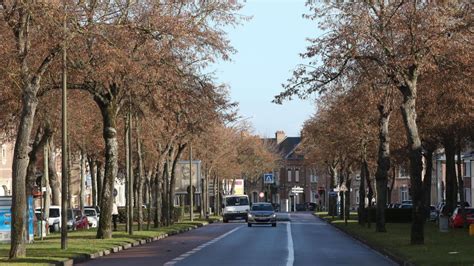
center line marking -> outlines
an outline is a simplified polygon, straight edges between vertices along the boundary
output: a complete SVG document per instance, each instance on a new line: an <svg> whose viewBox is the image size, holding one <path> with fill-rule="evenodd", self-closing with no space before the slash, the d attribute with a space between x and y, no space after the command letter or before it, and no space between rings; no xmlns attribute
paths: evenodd
<svg viewBox="0 0 474 266"><path fill-rule="evenodd" d="M288 256L286 266L293 266L294 260L294 251L292 235L291 228L291 223L287 223L287 239L288 247L287 245L288 251Z"/></svg>

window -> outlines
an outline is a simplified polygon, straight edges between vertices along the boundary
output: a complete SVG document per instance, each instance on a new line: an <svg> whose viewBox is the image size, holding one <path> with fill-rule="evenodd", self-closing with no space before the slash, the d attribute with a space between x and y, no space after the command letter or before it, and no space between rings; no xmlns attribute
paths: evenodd
<svg viewBox="0 0 474 266"><path fill-rule="evenodd" d="M299 169L297 169L299 168L295 169L295 182L299 182Z"/></svg>
<svg viewBox="0 0 474 266"><path fill-rule="evenodd" d="M230 197L226 198L226 206L236 206L245 205L249 205L248 199L245 195L245 197L241 196L243 197L234 196L236 197Z"/></svg>
<svg viewBox="0 0 474 266"><path fill-rule="evenodd" d="M356 180L360 180L361 179L360 175L356 175Z"/></svg>
<svg viewBox="0 0 474 266"><path fill-rule="evenodd" d="M355 189L355 198L356 204L359 204L360 200L359 195L359 189Z"/></svg>
<svg viewBox="0 0 474 266"><path fill-rule="evenodd" d="M287 173L288 182L291 182L292 180L292 172L291 168L288 168L287 172L288 174Z"/></svg>
<svg viewBox="0 0 474 266"><path fill-rule="evenodd" d="M409 171L407 167L401 166L399 169L399 178L408 178L409 176Z"/></svg>
<svg viewBox="0 0 474 266"><path fill-rule="evenodd" d="M401 202L410 200L409 191L407 187L405 186L400 188L400 193L401 197L400 195Z"/></svg>
<svg viewBox="0 0 474 266"><path fill-rule="evenodd" d="M317 179L318 179L316 175L315 176L314 174L310 176L311 183L317 183Z"/></svg>

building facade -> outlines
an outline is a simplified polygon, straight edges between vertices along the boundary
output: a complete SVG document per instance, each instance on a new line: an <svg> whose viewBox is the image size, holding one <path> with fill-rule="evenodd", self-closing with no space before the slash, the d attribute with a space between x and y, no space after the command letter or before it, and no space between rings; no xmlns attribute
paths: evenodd
<svg viewBox="0 0 474 266"><path fill-rule="evenodd" d="M12 167L14 147L14 142L3 142L2 143L0 139L0 196L7 196L11 195L12 187Z"/></svg>

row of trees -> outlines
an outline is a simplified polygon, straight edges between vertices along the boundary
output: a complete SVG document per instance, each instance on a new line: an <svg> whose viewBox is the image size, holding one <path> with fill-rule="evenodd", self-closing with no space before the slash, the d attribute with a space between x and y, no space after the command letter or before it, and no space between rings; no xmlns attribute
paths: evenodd
<svg viewBox="0 0 474 266"><path fill-rule="evenodd" d="M274 166L275 155L245 129L236 125L235 103L229 101L226 87L215 83L212 76L205 73L205 67L219 58L226 60L234 52L222 28L236 25L246 18L236 14L242 6L226 1L79 1L45 2L12 0L0 2L0 57L3 63L0 69L0 123L2 134L15 142L13 165L13 190L12 223L10 259L27 255L24 242L25 228L26 197L31 193L41 160L45 162L46 184L51 186L51 203L61 205L61 198L68 198L71 205L71 193L61 193L60 179L73 183L71 173L58 176L56 169L61 110L60 91L62 82L68 87L69 146L64 161L71 165L74 160L80 158L82 168L79 182L84 183L86 164L92 179L93 204L100 205L101 215L96 238L112 238L111 219L115 178L126 178L128 187L128 205L138 207L139 231L143 224L143 199L157 208L153 219L155 227L172 223L175 177L174 172L177 162L192 145L204 166L205 190L211 179L218 188L219 179L224 176L229 178L254 176L251 171L264 171ZM205 196L204 207L209 206L209 200ZM129 207L127 214L132 217L133 209ZM81 195L81 208L85 204Z"/></svg>
<svg viewBox="0 0 474 266"><path fill-rule="evenodd" d="M325 32L322 36L310 39L310 45L302 56L311 63L298 66L293 76L284 86L284 91L275 98L278 103L294 95L305 97L315 92L322 93L316 114L306 122L303 133L310 158L326 169L333 179L349 185L351 173L360 168L361 178L360 198L362 211L367 186L369 203L374 195L371 176L375 176L377 213L376 218L376 232L385 232L384 209L387 203L387 194L393 185L388 183L391 175L393 180L395 166L409 162L413 216L411 231L411 244L424 244L424 231L425 211L430 201L431 172L433 152L439 147L445 147L447 172L446 181L446 204L452 211L456 205L458 192L462 200L464 197L461 174L456 182L455 153L459 156L463 147L474 136L472 103L473 87L473 34L472 5L466 2L448 3L436 3L413 1L373 1L369 2L310 4L312 13L306 17L316 21ZM422 177L423 168L427 173ZM427 164L423 166L423 156Z"/></svg>

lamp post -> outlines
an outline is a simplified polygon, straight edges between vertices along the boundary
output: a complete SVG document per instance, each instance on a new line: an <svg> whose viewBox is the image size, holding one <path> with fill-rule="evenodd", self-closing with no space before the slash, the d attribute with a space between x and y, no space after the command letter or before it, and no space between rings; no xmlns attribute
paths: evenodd
<svg viewBox="0 0 474 266"><path fill-rule="evenodd" d="M67 6L68 5L64 4L64 20L63 24L64 36L62 56L62 123L62 137L61 150L62 154L61 173L61 186L62 184L61 193L61 249L67 249L67 220L68 188L68 162L67 158L68 154L67 135L67 52L66 50L67 46L66 41L67 21L66 23Z"/></svg>

